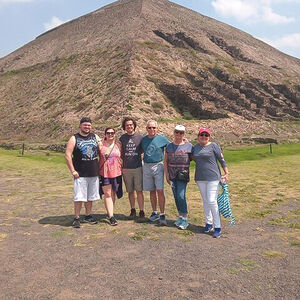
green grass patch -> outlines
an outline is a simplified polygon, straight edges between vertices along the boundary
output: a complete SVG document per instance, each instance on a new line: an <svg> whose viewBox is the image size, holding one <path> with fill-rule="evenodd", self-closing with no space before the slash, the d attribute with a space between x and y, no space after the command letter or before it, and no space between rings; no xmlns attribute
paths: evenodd
<svg viewBox="0 0 300 300"><path fill-rule="evenodd" d="M272 250L268 250L270 251L265 251L263 255L264 257L269 258L282 258L286 256L286 254L276 251Z"/></svg>
<svg viewBox="0 0 300 300"><path fill-rule="evenodd" d="M138 42L136 43L142 46L145 46L150 49L155 50L163 49L165 48L169 48L169 46L161 43L155 43L150 41L147 41L143 42Z"/></svg>
<svg viewBox="0 0 300 300"><path fill-rule="evenodd" d="M185 111L184 110L183 115L184 120L190 120L194 119L194 118L190 111Z"/></svg>
<svg viewBox="0 0 300 300"><path fill-rule="evenodd" d="M228 163L230 173L229 186L230 199L233 213L238 223L248 218L264 218L277 211L276 205L284 203L291 199L300 199L300 189L294 182L300 182L300 172L294 171L300 169L300 154L296 150L295 145L289 144L278 147L281 158L272 156L257 159L247 160L246 148L235 149L234 153L240 153L239 159ZM25 155L21 155L19 150L5 150L0 147L0 168L2 176L8 179L12 178L10 188L3 198L10 196L12 202L16 200L18 204L13 211L21 217L25 212L19 210L21 202L25 199L30 199L29 203L32 204L34 198L34 205L37 206L44 201L53 202L53 214L57 215L57 201L65 201L72 198L72 178L69 173L63 153L38 150L25 150ZM187 195L189 210L189 217L190 223L199 226L204 224L202 201L197 185L192 179L187 188ZM299 211L294 209L284 216L273 217L270 221L273 225L286 226L288 232L295 232L300 229ZM177 213L174 203L174 199L170 188L166 183L165 192L167 200L166 209L168 219L177 219ZM161 239L170 234L175 237L181 238L194 234L189 231L168 231L159 229L159 233L155 235L155 228L151 228L151 235L146 239L157 235ZM116 212L128 214L128 203L126 193L123 200L117 203ZM72 201L65 207L58 207L62 214L73 213ZM151 209L149 194L145 192L145 210L150 213ZM297 240L296 235L285 237L288 243ZM137 239L146 237L138 231L133 234ZM17 191L13 183L17 180L21 181ZM112 123L98 125L102 127L119 125ZM194 168L194 163L191 163L191 178L193 178ZM4 185L9 186L7 179ZM259 150L262 146L254 147ZM166 234L161 236L162 231Z"/></svg>
<svg viewBox="0 0 300 300"><path fill-rule="evenodd" d="M259 266L257 263L250 259L240 259L239 258L238 263L243 266L243 270L246 271L250 271L254 269Z"/></svg>
<svg viewBox="0 0 300 300"><path fill-rule="evenodd" d="M162 103L158 102L152 102L151 105L153 108L158 109L163 109L164 107L164 105Z"/></svg>
<svg viewBox="0 0 300 300"><path fill-rule="evenodd" d="M293 241L289 244L292 246L295 246L300 247L300 241Z"/></svg>
<svg viewBox="0 0 300 300"><path fill-rule="evenodd" d="M126 108L128 111L132 111L133 110L133 106L131 104L127 104L126 107Z"/></svg>
<svg viewBox="0 0 300 300"><path fill-rule="evenodd" d="M138 241L142 240L146 237L150 235L148 231L144 230L140 230L136 232L135 232L133 236L131 236L132 239L136 241Z"/></svg>
<svg viewBox="0 0 300 300"><path fill-rule="evenodd" d="M238 274L240 270L236 268L232 268L228 270L229 273L235 275L237 275Z"/></svg>
<svg viewBox="0 0 300 300"><path fill-rule="evenodd" d="M176 231L177 236L178 235L185 236L194 236L194 233L192 231L188 230L180 230Z"/></svg>
<svg viewBox="0 0 300 300"><path fill-rule="evenodd" d="M46 151L40 150L42 151L37 151L25 150L25 154L23 155L20 154L20 150L4 150L0 148L0 155L6 156L11 159L14 157L15 161L19 161L21 165L21 160L32 160L38 162L44 162L58 164L65 164L65 160L64 155L63 153L54 152L50 151Z"/></svg>
<svg viewBox="0 0 300 300"><path fill-rule="evenodd" d="M257 211L251 211L247 213L247 216L251 218L262 218L267 216L274 212L274 210L266 209L267 210Z"/></svg>
<svg viewBox="0 0 300 300"><path fill-rule="evenodd" d="M65 236L67 233L63 231L59 231L51 233L51 236L57 238L59 238Z"/></svg>
<svg viewBox="0 0 300 300"><path fill-rule="evenodd" d="M148 96L149 95L148 92L144 91L140 91L136 93L136 96Z"/></svg>
<svg viewBox="0 0 300 300"><path fill-rule="evenodd" d="M300 229L300 222L296 221L295 220L293 215L290 215L286 216L281 216L276 218L272 218L269 222L274 225L288 227L286 228L296 229Z"/></svg>
<svg viewBox="0 0 300 300"><path fill-rule="evenodd" d="M275 199L271 200L270 205L276 205L283 202L283 201L282 197L281 199Z"/></svg>
<svg viewBox="0 0 300 300"><path fill-rule="evenodd" d="M300 152L300 142L295 144L288 144L272 145L273 151L271 155L269 145L258 145L254 147L250 147L240 148L228 150L224 149L224 155L228 163L239 163L243 161L250 160L260 160L268 158L276 158L284 156L294 155Z"/></svg>

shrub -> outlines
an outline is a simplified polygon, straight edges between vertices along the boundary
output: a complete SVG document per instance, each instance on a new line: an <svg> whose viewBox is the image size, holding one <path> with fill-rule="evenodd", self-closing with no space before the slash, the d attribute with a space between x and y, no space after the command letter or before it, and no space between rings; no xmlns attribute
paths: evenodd
<svg viewBox="0 0 300 300"><path fill-rule="evenodd" d="M183 118L187 120L192 120L193 118L192 114L188 111L184 111L183 114Z"/></svg>
<svg viewBox="0 0 300 300"><path fill-rule="evenodd" d="M131 104L127 104L126 106L127 110L132 111L133 108Z"/></svg>
<svg viewBox="0 0 300 300"><path fill-rule="evenodd" d="M158 102L154 102L150 105L155 109L163 109L164 107L164 105L162 103Z"/></svg>

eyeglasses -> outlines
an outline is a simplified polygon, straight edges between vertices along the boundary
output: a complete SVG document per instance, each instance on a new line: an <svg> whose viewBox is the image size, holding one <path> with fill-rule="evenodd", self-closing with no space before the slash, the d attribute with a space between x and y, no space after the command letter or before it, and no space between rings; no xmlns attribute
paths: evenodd
<svg viewBox="0 0 300 300"><path fill-rule="evenodd" d="M116 133L114 132L106 132L106 134L110 135L114 135Z"/></svg>
<svg viewBox="0 0 300 300"><path fill-rule="evenodd" d="M201 136L209 137L210 135L206 133L202 133L198 135Z"/></svg>
<svg viewBox="0 0 300 300"><path fill-rule="evenodd" d="M148 127L148 129L156 129L158 127Z"/></svg>
<svg viewBox="0 0 300 300"><path fill-rule="evenodd" d="M175 134L179 134L183 135L185 133L182 131L175 131L174 130Z"/></svg>

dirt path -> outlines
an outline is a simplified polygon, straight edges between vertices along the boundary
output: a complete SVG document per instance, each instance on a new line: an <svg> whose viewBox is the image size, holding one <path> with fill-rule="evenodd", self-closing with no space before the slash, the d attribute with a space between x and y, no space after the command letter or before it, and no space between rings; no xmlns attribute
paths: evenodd
<svg viewBox="0 0 300 300"><path fill-rule="evenodd" d="M241 223L235 227L231 227L224 222L224 233L221 239L215 240L210 235L200 234L201 226L191 225L189 234L177 234L175 228L159 228L151 224L139 224L126 220L121 214L118 228L111 228L103 220L104 215L95 215L101 222L94 226L86 224L77 231L69 226L73 216L47 216L47 210L41 210L35 219L20 216L13 218L6 218L4 204L0 203L2 240L0 244L0 262L1 266L0 281L1 299L98 299L102 297L109 299L147 299L151 298L176 299L296 299L299 294L299 247L291 246L287 240L280 238L279 233L286 233L290 230L286 227L271 225L267 220L273 217ZM297 209L300 203L293 200L279 207L282 213ZM156 238L143 235L143 230L148 227L161 237ZM265 256L266 252L271 250L278 255ZM131 230L140 233L134 240Z"/></svg>
<svg viewBox="0 0 300 300"><path fill-rule="evenodd" d="M6 154L0 161L0 299L10 300L15 299L155 299L299 299L300 291L299 214L299 193L295 192L295 199L287 199L288 193L282 194L277 193L276 203L285 202L272 206L273 213L263 217L240 222L236 227L230 227L227 221L223 220L223 237L217 240L208 235L201 233L203 218L199 202L199 193L190 186L189 203L191 224L188 231L179 231L173 225L176 212L172 197L167 189L167 205L168 227L161 228L149 223L137 223L126 218L128 211L128 201L126 197L119 201L116 210L119 223L118 227L110 227L105 220L103 203L95 204L96 217L100 222L96 225L84 224L78 231L70 226L73 218L72 181L68 175L65 165L37 161ZM146 212L150 211L149 198L146 204Z"/></svg>

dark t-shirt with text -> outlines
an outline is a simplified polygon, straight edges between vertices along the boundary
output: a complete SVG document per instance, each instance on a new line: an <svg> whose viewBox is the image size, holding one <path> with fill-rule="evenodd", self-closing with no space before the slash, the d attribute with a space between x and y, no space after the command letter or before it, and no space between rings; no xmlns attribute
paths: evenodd
<svg viewBox="0 0 300 300"><path fill-rule="evenodd" d="M128 169L133 169L137 168L142 167L142 163L141 154L142 154L141 141L143 137L142 135L136 132L132 135L126 134L128 133L124 134L120 137L120 141L122 146L122 153L121 153L123 161L123 168Z"/></svg>

